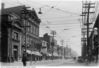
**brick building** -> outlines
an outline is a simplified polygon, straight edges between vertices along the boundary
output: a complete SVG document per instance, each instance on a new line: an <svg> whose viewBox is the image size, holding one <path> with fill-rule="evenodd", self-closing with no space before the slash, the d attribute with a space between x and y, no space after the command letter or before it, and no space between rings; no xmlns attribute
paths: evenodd
<svg viewBox="0 0 99 68"><path fill-rule="evenodd" d="M22 55L23 47L26 47L27 50L37 50L37 47L40 42L39 37L39 28L40 20L37 15L34 9L30 10L26 10L29 12L24 16L22 13L23 8L27 8L23 5L24 6L19 6L7 8L4 8L4 3L2 6L1 21L1 60L4 61L17 61L21 59ZM25 27L28 26L30 27Z"/></svg>

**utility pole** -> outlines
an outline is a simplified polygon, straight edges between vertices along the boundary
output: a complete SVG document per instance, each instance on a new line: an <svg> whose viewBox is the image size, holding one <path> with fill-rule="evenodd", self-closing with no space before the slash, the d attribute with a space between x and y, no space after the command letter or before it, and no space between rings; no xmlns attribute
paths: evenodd
<svg viewBox="0 0 99 68"><path fill-rule="evenodd" d="M86 43L85 38L85 31L82 29L86 28L84 26L85 18L86 14L83 14L79 16L82 16L82 23L81 24L82 28L81 26L82 31L81 29L82 33L82 40L81 38L82 46L82 57L84 58L85 57L85 53L84 53L86 49L84 49L86 45L84 44ZM82 0L82 13L86 11L86 8L84 11L83 7L83 3L84 3Z"/></svg>
<svg viewBox="0 0 99 68"><path fill-rule="evenodd" d="M52 47L52 61L53 59L54 47L55 43L54 45L55 41L54 43L54 36L56 35L56 31L53 30L51 33L53 36Z"/></svg>
<svg viewBox="0 0 99 68"><path fill-rule="evenodd" d="M61 40L61 43L63 47L63 59L65 56L64 49L65 51L63 44L64 46L64 40Z"/></svg>
<svg viewBox="0 0 99 68"><path fill-rule="evenodd" d="M90 9L96 7L91 5L96 4L94 3L88 2L90 3L87 2L83 4L85 5L82 7L88 10L84 12L82 12L82 16L83 14L88 16L87 17L86 20L87 18L86 23L87 24L83 24L87 26L87 43L86 50L87 48L86 53L87 59L89 62L89 49L90 51L89 46L90 48L89 43L90 45L89 36L89 28L90 30L89 25L92 24L89 19L90 13L94 13L95 12L91 12Z"/></svg>
<svg viewBox="0 0 99 68"><path fill-rule="evenodd" d="M27 49L27 48L26 37L27 39L26 28L27 28L31 27L26 25L27 21L26 23L27 18L28 10L26 9L31 7L25 7L25 5L22 11L22 20L24 24L22 27L23 27L25 32L24 31L25 37L25 43L24 48L25 46L25 53Z"/></svg>

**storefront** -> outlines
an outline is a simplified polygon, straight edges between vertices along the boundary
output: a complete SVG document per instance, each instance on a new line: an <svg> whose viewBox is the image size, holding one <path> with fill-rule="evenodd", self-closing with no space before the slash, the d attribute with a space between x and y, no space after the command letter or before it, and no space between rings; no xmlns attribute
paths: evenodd
<svg viewBox="0 0 99 68"><path fill-rule="evenodd" d="M32 51L28 50L26 51L27 53L27 57L28 55L27 59L30 60L36 61L40 61L42 57L42 54L41 53L37 51Z"/></svg>

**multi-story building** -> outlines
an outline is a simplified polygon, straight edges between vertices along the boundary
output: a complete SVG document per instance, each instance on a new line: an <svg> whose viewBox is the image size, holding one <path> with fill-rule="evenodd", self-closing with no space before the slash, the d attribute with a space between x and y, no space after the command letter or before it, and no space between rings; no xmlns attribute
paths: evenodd
<svg viewBox="0 0 99 68"><path fill-rule="evenodd" d="M97 43L99 43L99 13L98 15L94 25L93 30L90 35L90 46L91 46L90 50L93 54L93 50L95 49L95 46L98 46L94 44L97 40ZM97 28L97 31L94 30L94 28ZM97 35L97 37L94 36ZM96 38L96 41L95 40Z"/></svg>
<svg viewBox="0 0 99 68"><path fill-rule="evenodd" d="M46 33L45 35L44 33L44 40L47 41L47 50L48 54L52 54L51 55L53 54L54 57L54 54L57 55L55 54L59 55L56 53L57 45L57 40L54 39L53 36L51 36ZM54 43L54 44L53 45L53 43ZM54 51L55 51L55 52L54 53Z"/></svg>
<svg viewBox="0 0 99 68"><path fill-rule="evenodd" d="M35 48L39 45L37 44L40 44L39 35L39 28L40 20L37 15L34 9L32 10L24 10L27 11L26 15L22 14L22 12L23 8L27 8L24 6L19 6L8 8L4 8L4 3L3 6L1 16L1 60L4 61L20 60L22 56L22 52L24 47L27 49L25 50L37 50L37 48Z"/></svg>
<svg viewBox="0 0 99 68"><path fill-rule="evenodd" d="M48 42L47 45L47 51L48 53L52 53L51 46L51 39L52 41L51 35L50 37L47 33L45 34L44 35L44 40Z"/></svg>
<svg viewBox="0 0 99 68"><path fill-rule="evenodd" d="M48 55L47 48L47 41L45 41L43 37L40 37L42 44L41 51L40 51L42 54L42 59L46 59Z"/></svg>

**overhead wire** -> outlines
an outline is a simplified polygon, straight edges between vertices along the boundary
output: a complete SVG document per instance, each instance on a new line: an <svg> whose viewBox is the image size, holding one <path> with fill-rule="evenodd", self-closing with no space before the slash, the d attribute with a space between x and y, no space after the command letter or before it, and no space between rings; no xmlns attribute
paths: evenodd
<svg viewBox="0 0 99 68"><path fill-rule="evenodd" d="M46 4L42 4L43 5L46 5L48 7L52 8L52 7L57 10L59 10L63 12L75 15L80 16L78 13L71 12L66 10L63 10L59 8L56 8L52 6ZM39 4L41 4L39 1L38 5ZM29 0L32 2L34 1Z"/></svg>
<svg viewBox="0 0 99 68"><path fill-rule="evenodd" d="M18 0L17 1L17 3L21 4L19 5L25 5L22 3ZM52 25L61 25L59 24L49 24ZM64 24L63 23L63 25L64 25Z"/></svg>
<svg viewBox="0 0 99 68"><path fill-rule="evenodd" d="M67 25L67 23L61 23L61 24L50 24L50 22L48 20L47 23L43 25L42 23L42 26L40 26L42 28L46 27L46 26L58 27L58 28L61 28L62 27L63 28L63 26L65 26L65 28L67 27L67 28L72 27L72 25L75 25L76 28L78 25L80 25L80 24L71 23L72 24L68 23L69 25ZM77 25L77 26L76 25ZM73 27L74 27L74 26Z"/></svg>
<svg viewBox="0 0 99 68"><path fill-rule="evenodd" d="M50 30L51 33L52 29L49 26L47 26L48 28L46 28ZM61 36L56 32L57 35L58 35L58 37L60 37L61 38ZM56 31L56 30L55 30Z"/></svg>
<svg viewBox="0 0 99 68"><path fill-rule="evenodd" d="M60 19L58 18L62 19L60 18L65 19L63 18L68 19L68 17L70 17L69 19L76 18L80 18L77 16L72 16L74 17L70 16L72 17L69 16L59 16L61 17L57 16L59 17L52 17L48 18L44 17L46 18L42 17L42 19L54 19L55 18Z"/></svg>
<svg viewBox="0 0 99 68"><path fill-rule="evenodd" d="M57 22L62 21L67 21L65 22L70 21L77 21L79 19L50 19L50 21L59 21Z"/></svg>
<svg viewBox="0 0 99 68"><path fill-rule="evenodd" d="M22 3L18 0L16 0L18 4L19 3L21 5L25 5Z"/></svg>
<svg viewBox="0 0 99 68"><path fill-rule="evenodd" d="M9 1L3 2L3 1L1 2L9 5L15 5L15 3L7 2ZM22 4L15 1L17 3L21 5L22 5Z"/></svg>
<svg viewBox="0 0 99 68"><path fill-rule="evenodd" d="M50 5L43 5L48 7ZM17 0L19 2L20 4L19 0ZM64 17L59 17L62 18ZM60 10L59 8L58 10ZM26 0L26 1L27 1L28 0ZM32 0L30 0L30 1L31 1ZM22 3L21 2L21 4L22 4ZM53 17L53 19L54 19L54 18ZM58 18L58 20L59 20L59 19ZM70 21L71 21L71 20L70 19Z"/></svg>
<svg viewBox="0 0 99 68"><path fill-rule="evenodd" d="M65 24L48 24L51 25L63 25L68 23L63 23ZM19 0L16 0L21 4L23 4L19 2ZM73 24L75 23L70 23ZM72 21L71 19L70 21ZM69 22L68 24L70 24ZM59 9L58 8L58 10L59 10Z"/></svg>
<svg viewBox="0 0 99 68"><path fill-rule="evenodd" d="M50 24L50 23L47 25L68 25L66 24L75 25L80 25L80 23L58 23Z"/></svg>

